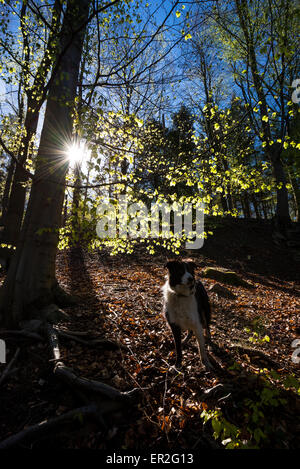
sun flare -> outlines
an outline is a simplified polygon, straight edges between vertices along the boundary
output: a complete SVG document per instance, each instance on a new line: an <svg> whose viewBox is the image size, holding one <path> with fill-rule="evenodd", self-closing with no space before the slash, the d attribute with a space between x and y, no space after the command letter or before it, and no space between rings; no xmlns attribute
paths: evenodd
<svg viewBox="0 0 300 469"><path fill-rule="evenodd" d="M84 158L86 154L86 149L84 144L80 143L72 143L68 148L66 154L67 152L67 157L71 164L72 165L81 162Z"/></svg>

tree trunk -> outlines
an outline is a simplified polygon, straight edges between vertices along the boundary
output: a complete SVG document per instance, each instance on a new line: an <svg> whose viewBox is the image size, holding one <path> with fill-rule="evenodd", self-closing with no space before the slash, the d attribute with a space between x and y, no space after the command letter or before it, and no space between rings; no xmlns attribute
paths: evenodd
<svg viewBox="0 0 300 469"><path fill-rule="evenodd" d="M269 121L263 120L263 117L268 115L268 108L266 96L263 90L263 81L258 70L258 65L255 47L256 46L252 29L251 18L249 12L247 0L235 0L239 20L244 36L247 48L248 58L255 90L259 100L260 117L262 121L261 128L263 136L263 140L267 142L266 153L271 164L276 184L281 186L277 191L276 217L277 229L284 233L291 221L289 213L288 194L286 186L286 178L284 168L280 157L281 151L280 144L276 143L272 145L273 138Z"/></svg>
<svg viewBox="0 0 300 469"><path fill-rule="evenodd" d="M246 218L251 218L251 211L250 207L249 198L247 192L246 192L242 195L241 200L242 198L242 205L245 219Z"/></svg>
<svg viewBox="0 0 300 469"><path fill-rule="evenodd" d="M227 199L223 192L220 197L221 199L221 200L222 209L224 213L225 215L228 211L228 208Z"/></svg>
<svg viewBox="0 0 300 469"><path fill-rule="evenodd" d="M24 124L24 128L26 129L26 134L22 140L21 146L22 148L22 153L19 158L19 164L15 164L15 170L9 200L5 221L5 226L3 234L3 241L9 244L16 246L20 232L23 217L26 194L26 184L28 181L28 176L23 167L26 161L31 141L36 131L38 120L38 112L33 113L30 109L27 113ZM30 101L27 108L32 109Z"/></svg>
<svg viewBox="0 0 300 469"><path fill-rule="evenodd" d="M88 170L86 178L86 186L84 194L83 205L83 209L82 218L84 221L87 210L88 189L88 188L90 181L90 179L91 165L89 164L92 158L93 154L93 152L92 151L90 159L88 163ZM111 185L110 187L109 185L109 191L110 189ZM108 196L111 197L111 195Z"/></svg>
<svg viewBox="0 0 300 469"><path fill-rule="evenodd" d="M276 205L276 209L277 229L284 234L291 221L289 211L288 191L286 187L287 182L284 167L281 158L281 149L280 144L275 143L268 152L268 156L272 164L273 173L276 184L276 192L277 196Z"/></svg>
<svg viewBox="0 0 300 469"><path fill-rule="evenodd" d="M297 182L297 178L292 176L290 172L291 171L288 171L289 183L291 184L291 188L293 205L294 217L296 222L300 222L300 190L299 185Z"/></svg>
<svg viewBox="0 0 300 469"><path fill-rule="evenodd" d="M12 181L15 167L15 162L12 157L10 163L8 170L2 201L2 209L1 224L0 239L0 243L6 244L10 245L10 243L4 240L4 234L7 216L10 192L11 192ZM0 258L2 266L7 270L10 262L10 260L13 254L13 250L4 246L0 246Z"/></svg>
<svg viewBox="0 0 300 469"><path fill-rule="evenodd" d="M78 246L80 239L80 219L79 208L81 197L81 180L79 163L76 163L74 170L75 182L74 184L73 197L71 213L72 237L72 243L74 246Z"/></svg>
<svg viewBox="0 0 300 469"><path fill-rule="evenodd" d="M257 219L261 219L261 215L259 209L256 197L253 193L252 197L252 201L255 213Z"/></svg>
<svg viewBox="0 0 300 469"><path fill-rule="evenodd" d="M71 142L72 134L72 114L77 85L86 21L87 23L90 0L69 0L62 27L62 32L58 52L64 51L57 66L57 74L50 86L37 159L35 175L32 185L28 206L17 249L4 284L1 297L1 308L2 318L6 324L17 325L19 321L34 314L36 310L56 300L57 283L55 275L55 263L65 188L65 178L68 167L65 152L66 145Z"/></svg>
<svg viewBox="0 0 300 469"><path fill-rule="evenodd" d="M268 214L267 205L265 201L264 201L262 197L261 198L261 204L263 216L263 217L266 221L268 218Z"/></svg>
<svg viewBox="0 0 300 469"><path fill-rule="evenodd" d="M8 207L10 191L11 187L12 181L15 165L13 158L11 158L11 159L8 170L2 200L2 205L1 226L5 225L6 216Z"/></svg>
<svg viewBox="0 0 300 469"><path fill-rule="evenodd" d="M33 83L31 89L27 91L27 110L24 124L24 133L20 145L19 164L16 165L7 211L7 213L3 235L3 240L8 244L16 246L20 232L23 218L27 189L28 176L23 167L31 151L31 147L37 128L40 109L44 101L41 97L45 84L49 69L53 60L52 56L55 51L56 41L56 36L58 32L60 23L61 11L59 0L55 0L52 16L51 27L44 56L39 66Z"/></svg>

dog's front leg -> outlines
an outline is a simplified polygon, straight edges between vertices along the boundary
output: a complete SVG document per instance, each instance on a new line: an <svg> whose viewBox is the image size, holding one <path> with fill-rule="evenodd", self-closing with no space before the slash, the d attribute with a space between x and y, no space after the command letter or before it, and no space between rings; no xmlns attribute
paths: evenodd
<svg viewBox="0 0 300 469"><path fill-rule="evenodd" d="M177 325L173 323L170 323L170 325L173 335L175 345L176 353L176 361L175 365L176 367L180 367L181 366L182 358L181 339L181 328Z"/></svg>
<svg viewBox="0 0 300 469"><path fill-rule="evenodd" d="M195 331L195 334L198 342L200 358L201 364L202 362L207 370L208 370L213 368L210 362L209 362L205 348L205 343L202 325L201 327L200 323Z"/></svg>
<svg viewBox="0 0 300 469"><path fill-rule="evenodd" d="M212 343L211 335L210 330L210 328L208 324L204 331L205 335L205 340L207 343L209 347L210 348L211 348L213 344Z"/></svg>

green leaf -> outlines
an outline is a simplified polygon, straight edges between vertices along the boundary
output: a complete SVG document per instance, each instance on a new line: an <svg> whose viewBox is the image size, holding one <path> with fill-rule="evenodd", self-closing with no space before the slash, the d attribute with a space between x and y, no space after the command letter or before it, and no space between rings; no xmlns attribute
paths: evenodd
<svg viewBox="0 0 300 469"><path fill-rule="evenodd" d="M214 437L216 440L219 436L222 428L222 426L221 422L217 419L213 419L212 421L212 425L214 432Z"/></svg>

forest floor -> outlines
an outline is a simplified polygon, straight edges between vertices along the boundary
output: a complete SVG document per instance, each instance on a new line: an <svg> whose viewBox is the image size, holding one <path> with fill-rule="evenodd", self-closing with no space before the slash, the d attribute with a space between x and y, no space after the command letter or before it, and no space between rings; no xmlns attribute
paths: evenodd
<svg viewBox="0 0 300 469"><path fill-rule="evenodd" d="M174 369L175 358L172 337L161 313L162 307L161 288L164 283L166 252L150 256L140 249L131 255L120 255L113 257L104 251L93 253L66 250L59 253L57 261L57 277L62 287L81 298L78 305L64 308L69 318L57 325L64 331L77 331L112 340L124 346L112 351L100 346L91 346L64 338L60 339L61 354L65 365L73 369L77 375L109 384L123 391L141 389L134 406L104 415L106 429L92 421L78 430L78 426L30 442L21 446L36 448L94 448L108 450L125 449L155 451L159 448L166 450L236 447L248 446L262 448L296 448L300 446L299 404L300 376L299 364L292 362L292 342L300 336L299 314L300 296L300 263L294 261L288 249L276 247L271 241L271 226L265 222L237 220L220 224L199 252L189 253L198 266L196 273L207 289L213 309L212 334L213 348L208 352L215 369L207 373L200 367L197 346L193 337L183 348L183 366L181 370ZM1 403L0 441L34 424L63 414L79 405L70 390L57 380L52 373L53 365L47 344L15 336L8 336L8 362L19 346L21 351L11 373L0 387ZM201 271L206 266L225 267L233 270L251 284L252 288L224 285L236 296L232 299L225 299L209 291L217 281L201 277Z"/></svg>

